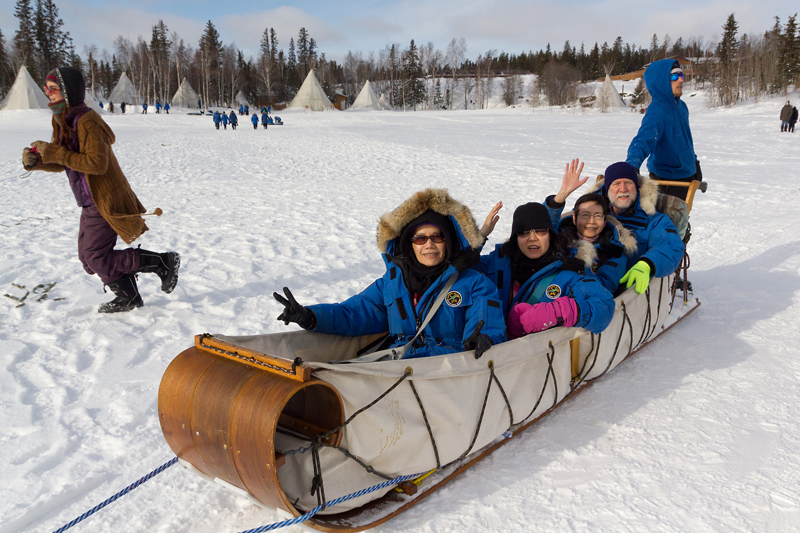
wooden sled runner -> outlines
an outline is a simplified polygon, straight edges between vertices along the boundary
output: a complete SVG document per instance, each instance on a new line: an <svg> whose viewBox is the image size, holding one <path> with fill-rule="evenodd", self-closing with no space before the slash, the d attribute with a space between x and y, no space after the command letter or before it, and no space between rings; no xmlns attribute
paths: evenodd
<svg viewBox="0 0 800 533"><path fill-rule="evenodd" d="M167 442L178 457L202 474L263 504L298 517L318 504L375 485L387 478L433 471L419 483L403 483L403 493L389 488L323 511L305 523L321 531L359 531L378 525L407 510L499 447L653 340L699 306L699 300L683 306L679 298L673 306L672 277L653 280L646 294L636 295L631 289L616 298L616 312L610 326L598 336L577 328L555 328L495 346L477 361L470 352L419 359L338 365L334 362L351 358L379 340L380 336L348 338L300 331L247 337L197 336L194 345L175 358L162 377L158 402L160 423Z"/></svg>

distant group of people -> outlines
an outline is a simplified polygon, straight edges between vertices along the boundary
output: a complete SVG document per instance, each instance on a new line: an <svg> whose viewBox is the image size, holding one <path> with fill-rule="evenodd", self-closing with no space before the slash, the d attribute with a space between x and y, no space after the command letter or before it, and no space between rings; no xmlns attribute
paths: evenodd
<svg viewBox="0 0 800 533"><path fill-rule="evenodd" d="M780 113L781 127L781 132L795 132L795 125L798 120L798 109L792 105L789 100L782 108Z"/></svg>
<svg viewBox="0 0 800 533"><path fill-rule="evenodd" d="M234 130L235 130L238 124L238 118L235 112L231 110L229 115L224 112L216 111L213 112L212 118L216 128L218 130L221 123L223 125L223 129L226 129L229 122Z"/></svg>

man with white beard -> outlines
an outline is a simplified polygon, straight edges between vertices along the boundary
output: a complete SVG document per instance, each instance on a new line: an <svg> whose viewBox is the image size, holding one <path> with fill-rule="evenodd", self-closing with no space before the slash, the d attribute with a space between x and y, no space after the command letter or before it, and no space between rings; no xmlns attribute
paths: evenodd
<svg viewBox="0 0 800 533"><path fill-rule="evenodd" d="M611 165L606 169L603 182L597 182L593 187L593 191L601 192L609 201L612 215L626 228L634 234L637 241L638 253L628 257L627 272L619 282L628 288L635 284L635 291L640 294L644 293L648 286L651 277L661 278L672 274L679 266L684 254L685 247L674 224L668 216L657 211L655 207L658 195L658 186L647 177L639 175L636 168L625 162L619 162ZM587 178L580 180L579 173L566 174L558 194L547 198L545 205L549 211L555 227L558 223L568 195L583 184Z"/></svg>

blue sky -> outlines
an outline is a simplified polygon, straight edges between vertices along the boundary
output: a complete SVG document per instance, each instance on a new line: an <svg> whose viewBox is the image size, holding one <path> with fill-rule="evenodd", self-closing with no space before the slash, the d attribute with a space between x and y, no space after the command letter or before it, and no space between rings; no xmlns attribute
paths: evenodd
<svg viewBox="0 0 800 533"><path fill-rule="evenodd" d="M474 58L490 49L512 53L543 48L548 44L560 51L567 39L574 45L612 42L619 35L628 43L647 46L655 32L661 41L666 33L673 38L703 37L706 41L718 36L728 15L735 11L740 32L762 32L773 26L775 14L784 22L788 16L800 11L798 3L780 0L747 1L703 0L670 2L606 0L595 2L572 0L557 2L509 0L389 0L385 2L358 0L344 3L310 0L291 3L243 1L227 2L204 0L188 2L171 0L105 0L55 0L63 20L81 55L85 44L94 44L111 52L115 38L121 34L135 42L139 34L149 41L152 26L160 19L194 47L207 20L212 20L226 45L233 42L248 56L255 56L261 35L266 27L275 27L282 49L287 50L290 37L296 37L300 27L305 27L330 59L341 60L348 50L377 53L388 44L397 43L404 47L413 39L418 45L430 42L442 50L451 39L465 37L468 46L467 57ZM19 26L13 14L16 0L0 0L0 27L8 41Z"/></svg>

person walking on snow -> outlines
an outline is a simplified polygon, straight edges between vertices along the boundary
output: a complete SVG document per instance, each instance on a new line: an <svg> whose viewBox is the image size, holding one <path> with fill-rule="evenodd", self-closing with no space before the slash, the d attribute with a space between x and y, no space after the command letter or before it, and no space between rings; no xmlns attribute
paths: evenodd
<svg viewBox="0 0 800 533"><path fill-rule="evenodd" d="M642 121L639 131L629 145L626 162L638 170L646 158L651 179L690 182L694 180L702 181L702 172L694 150L692 135L690 130L688 106L681 100L684 75L677 60L666 59L652 62L644 72L645 85L653 98ZM685 200L688 188L680 186L660 187L662 193L678 197Z"/></svg>
<svg viewBox="0 0 800 533"><path fill-rule="evenodd" d="M254 115L251 115L251 122L254 128L254 129L258 130L257 129L259 121L258 117L256 114L252 114Z"/></svg>
<svg viewBox="0 0 800 533"><path fill-rule="evenodd" d="M168 114L169 114L170 105L169 102L165 102L164 107L165 113Z"/></svg>
<svg viewBox="0 0 800 533"><path fill-rule="evenodd" d="M145 101L142 105L142 114L147 114L148 106L148 105Z"/></svg>
<svg viewBox="0 0 800 533"><path fill-rule="evenodd" d="M223 111L220 115L224 130L225 129L227 129L228 119L228 115L224 112Z"/></svg>
<svg viewBox="0 0 800 533"><path fill-rule="evenodd" d="M267 116L266 112L262 112L261 117L261 122L265 130L266 129L268 128L268 120L269 122L268 115Z"/></svg>
<svg viewBox="0 0 800 533"><path fill-rule="evenodd" d="M795 130L795 125L798 119L798 109L795 107L793 107L791 117L790 115L789 123L789 127L788 131L792 132L792 134Z"/></svg>
<svg viewBox="0 0 800 533"><path fill-rule="evenodd" d="M214 123L217 130L219 129L219 125L221 121L221 117L219 112L218 111L214 111L213 116L212 118Z"/></svg>
<svg viewBox="0 0 800 533"><path fill-rule="evenodd" d="M229 120L233 130L235 130L237 125L238 125L238 118L236 114L233 110L231 110L229 118Z"/></svg>
<svg viewBox="0 0 800 533"><path fill-rule="evenodd" d="M53 131L51 142L37 141L31 143L31 149L24 148L22 158L24 168L29 171L66 172L74 197L82 210L78 240L78 255L85 271L90 275L97 274L115 295L115 299L100 306L98 311L102 313L125 312L144 305L136 281L136 273L154 273L161 279L161 291L171 294L177 283L181 256L175 252L158 253L138 248L114 249L118 235L129 245L149 229L142 216L146 211L132 190L111 148L115 140L115 135L99 114L84 104L85 82L80 70L70 67L59 67L47 74L45 89L50 100ZM160 216L161 210L157 208L153 213Z"/></svg>
<svg viewBox="0 0 800 533"><path fill-rule="evenodd" d="M792 106L788 100L782 108L780 113L781 127L781 132L789 132L789 123L791 118L792 112Z"/></svg>
<svg viewBox="0 0 800 533"><path fill-rule="evenodd" d="M156 101L155 105L156 113L160 115L161 105L159 101Z"/></svg>

